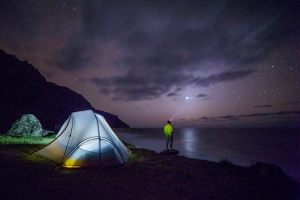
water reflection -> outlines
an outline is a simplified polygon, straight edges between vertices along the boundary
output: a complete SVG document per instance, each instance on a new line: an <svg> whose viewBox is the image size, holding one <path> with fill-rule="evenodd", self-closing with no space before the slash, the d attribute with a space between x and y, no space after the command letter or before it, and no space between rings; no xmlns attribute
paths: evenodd
<svg viewBox="0 0 300 200"><path fill-rule="evenodd" d="M196 153L197 153L197 149L196 145L199 146L203 145L202 144L201 134L198 134L198 137L196 136L197 132L197 130L192 128L186 128L184 129L179 129L178 141L179 140L183 141L177 144L177 145L180 150L192 155ZM175 135L174 137L176 137Z"/></svg>

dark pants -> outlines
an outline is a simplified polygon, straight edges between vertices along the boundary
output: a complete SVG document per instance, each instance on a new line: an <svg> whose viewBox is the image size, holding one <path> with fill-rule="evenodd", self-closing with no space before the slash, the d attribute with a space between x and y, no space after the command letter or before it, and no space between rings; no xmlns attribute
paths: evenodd
<svg viewBox="0 0 300 200"><path fill-rule="evenodd" d="M173 139L173 135L169 135L171 136L167 136L166 141L166 149L168 149L168 145L170 141L170 149L172 149Z"/></svg>

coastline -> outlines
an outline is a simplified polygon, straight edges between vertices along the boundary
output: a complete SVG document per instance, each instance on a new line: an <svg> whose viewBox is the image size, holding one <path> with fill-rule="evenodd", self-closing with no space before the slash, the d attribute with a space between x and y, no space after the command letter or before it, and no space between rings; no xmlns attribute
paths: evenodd
<svg viewBox="0 0 300 200"><path fill-rule="evenodd" d="M173 147L181 152L178 154L186 157L217 162L224 160L228 160L232 163L242 166L250 166L258 162L274 164L282 168L284 172L295 179L300 179L299 165L300 161L300 156L298 140L299 136L299 130L291 129L263 128L249 128L245 130L244 128L227 128L223 129L213 128L209 128L205 129L201 128L180 128L175 130L174 141ZM163 134L161 129L155 129L139 128L137 129L114 129L114 130L121 140L147 149L153 150L158 153L162 151L165 147L165 135Z"/></svg>
<svg viewBox="0 0 300 200"><path fill-rule="evenodd" d="M175 155L162 155L150 150L129 146L133 153L129 161L126 165L112 168L96 169L55 169L56 164L52 162L30 154L43 145L30 145L10 144L6 145L0 144L0 153L2 160L0 171L1 175L0 184L1 191L0 196L3 199L55 199L62 199L66 198L71 199L92 199L96 198L101 199L192 199L198 198L203 199L299 199L300 195L300 184L284 173L279 167L262 163L248 167L237 166L225 160L218 163L209 161L201 160Z"/></svg>

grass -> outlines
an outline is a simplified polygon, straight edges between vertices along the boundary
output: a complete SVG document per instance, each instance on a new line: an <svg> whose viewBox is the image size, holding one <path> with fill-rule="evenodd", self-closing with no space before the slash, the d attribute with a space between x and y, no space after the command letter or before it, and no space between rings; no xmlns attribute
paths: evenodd
<svg viewBox="0 0 300 200"><path fill-rule="evenodd" d="M0 135L0 144L40 144L45 145L51 142L55 137L55 134L54 136L44 137L24 136L26 137L16 137L4 135Z"/></svg>

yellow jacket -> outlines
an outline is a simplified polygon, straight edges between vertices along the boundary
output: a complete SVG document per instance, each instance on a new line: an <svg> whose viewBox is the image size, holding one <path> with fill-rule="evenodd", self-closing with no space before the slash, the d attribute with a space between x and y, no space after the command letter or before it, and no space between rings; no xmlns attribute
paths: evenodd
<svg viewBox="0 0 300 200"><path fill-rule="evenodd" d="M173 128L171 124L167 124L166 126L165 124L164 131L165 135L166 133L166 136L171 136L173 133Z"/></svg>

